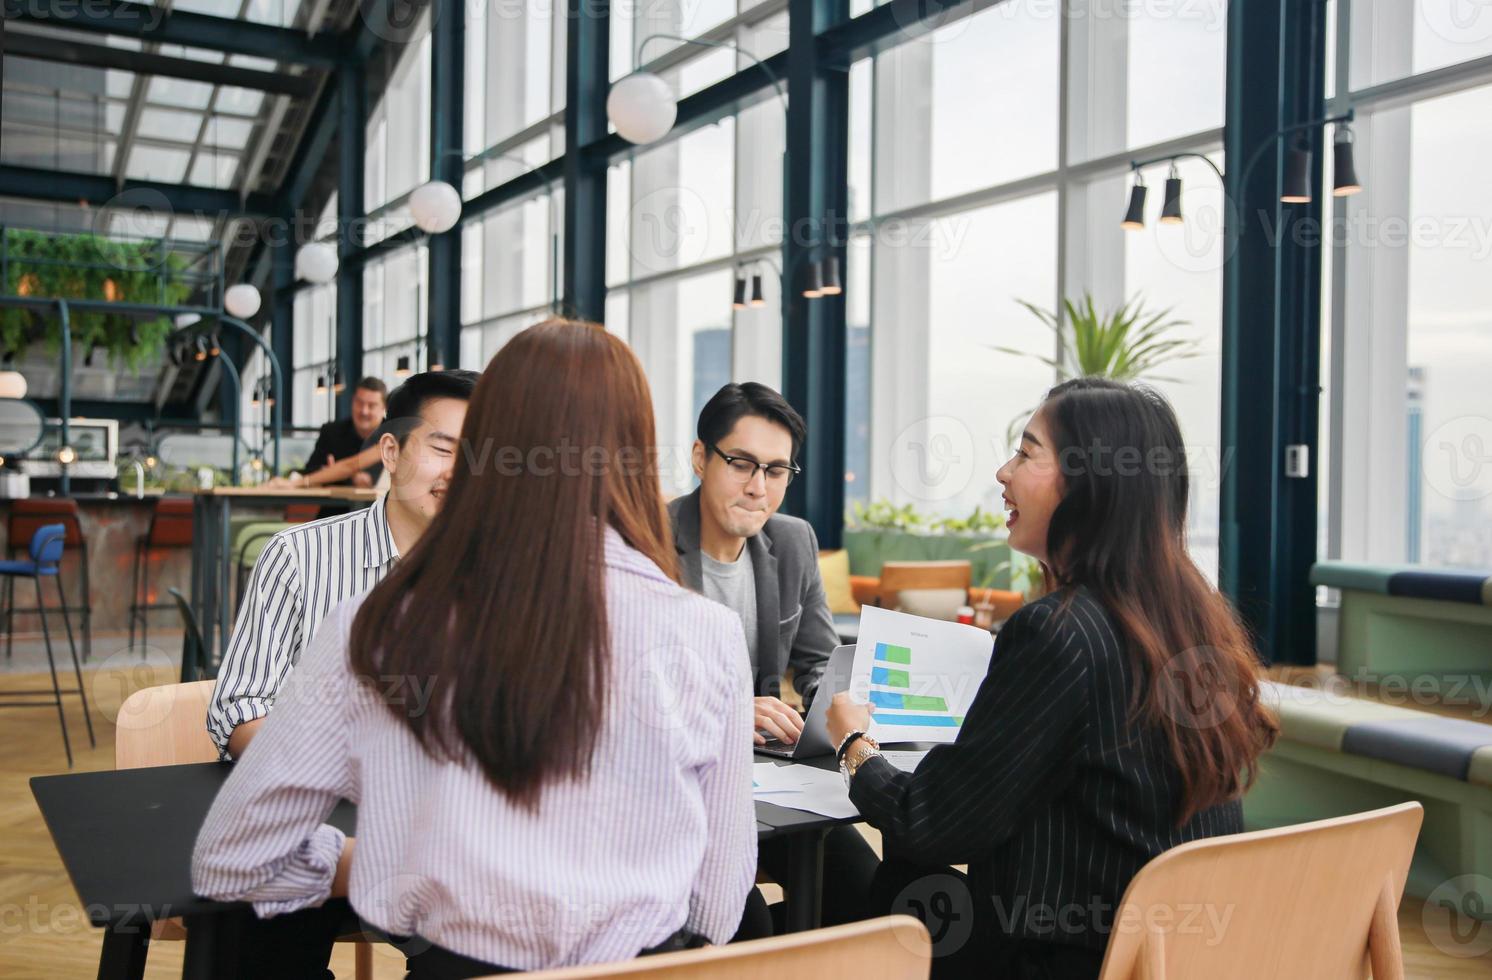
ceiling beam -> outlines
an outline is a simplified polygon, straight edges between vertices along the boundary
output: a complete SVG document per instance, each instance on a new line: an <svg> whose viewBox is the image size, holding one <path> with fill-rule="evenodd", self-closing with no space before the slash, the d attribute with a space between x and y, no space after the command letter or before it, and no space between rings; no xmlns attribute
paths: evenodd
<svg viewBox="0 0 1492 980"><path fill-rule="evenodd" d="M11 56L74 65L123 70L145 75L177 78L303 98L314 94L315 82L309 77L237 67L83 42L78 40L13 30L7 48Z"/></svg>
<svg viewBox="0 0 1492 980"><path fill-rule="evenodd" d="M112 176L62 172L56 170L0 164L0 196L99 206L108 205L124 194L132 194L126 201L137 206L145 203L149 194L158 194L174 213L215 217L221 214L263 216L273 213L271 195L250 193L241 203L239 193L235 191L140 180L126 180L118 184Z"/></svg>
<svg viewBox="0 0 1492 980"><path fill-rule="evenodd" d="M330 69L348 57L340 39L329 35L308 36L304 31L241 20L166 9L127 0L99 0L85 4L74 0L3 0L4 18L9 21L132 37L148 43L169 43Z"/></svg>

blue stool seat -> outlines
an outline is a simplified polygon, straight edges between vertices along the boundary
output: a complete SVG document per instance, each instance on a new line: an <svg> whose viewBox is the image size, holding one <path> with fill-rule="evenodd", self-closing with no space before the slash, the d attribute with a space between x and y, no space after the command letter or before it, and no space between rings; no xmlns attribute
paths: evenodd
<svg viewBox="0 0 1492 980"><path fill-rule="evenodd" d="M30 707L56 705L69 767L73 762L62 699L63 694L77 694L81 701L90 744L96 746L68 610L67 600L59 573L59 566L65 542L65 526L59 523L40 526L32 536L29 549L30 560L0 560L0 576L31 578L36 587L37 611L40 615L52 683L51 689L6 689L4 696L32 697L50 695L50 701L25 700L0 702L0 707ZM47 617L48 608L43 601L40 578L44 576L52 577L61 600L60 610L63 614L77 685L75 689L60 689Z"/></svg>

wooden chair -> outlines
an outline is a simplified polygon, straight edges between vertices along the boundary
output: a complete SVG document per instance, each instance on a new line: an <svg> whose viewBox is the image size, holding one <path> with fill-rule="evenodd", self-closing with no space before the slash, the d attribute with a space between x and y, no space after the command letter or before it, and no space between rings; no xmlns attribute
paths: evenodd
<svg viewBox="0 0 1492 980"><path fill-rule="evenodd" d="M907 589L963 589L966 593L970 586L972 577L972 566L968 560L946 560L942 561L889 561L883 563L880 578L880 606L896 610L900 591Z"/></svg>
<svg viewBox="0 0 1492 980"><path fill-rule="evenodd" d="M118 714L115 746L116 769L212 762L218 759L218 749L206 730L207 711L213 695L215 680L198 681L142 689L133 693L122 704ZM337 941L355 941L355 980L372 980L372 947L360 937L345 937ZM184 941L187 931L179 917L154 921L150 940Z"/></svg>
<svg viewBox="0 0 1492 980"><path fill-rule="evenodd" d="M1167 851L1147 864L1129 884L1116 916L1099 980L1176 980L1197 977L1219 980L1269 977L1281 980L1366 977L1370 966L1373 980L1402 980L1404 973L1396 913L1424 812L1419 803L1411 802L1380 810L1293 826L1192 842Z"/></svg>
<svg viewBox="0 0 1492 980"><path fill-rule="evenodd" d="M931 946L928 930L914 917L899 915L765 939L633 959L628 961L532 972L526 975L534 980L591 980L614 977L630 980L776 980L788 976L812 977L816 980L926 980L930 972Z"/></svg>

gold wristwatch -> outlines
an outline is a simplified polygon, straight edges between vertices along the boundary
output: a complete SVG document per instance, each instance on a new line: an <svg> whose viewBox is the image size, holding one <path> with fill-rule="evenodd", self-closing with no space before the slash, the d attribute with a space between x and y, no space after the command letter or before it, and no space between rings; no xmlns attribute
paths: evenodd
<svg viewBox="0 0 1492 980"><path fill-rule="evenodd" d="M843 769L847 783L854 775L860 766L870 758L879 755L879 745L870 735L860 735L853 746L845 753Z"/></svg>

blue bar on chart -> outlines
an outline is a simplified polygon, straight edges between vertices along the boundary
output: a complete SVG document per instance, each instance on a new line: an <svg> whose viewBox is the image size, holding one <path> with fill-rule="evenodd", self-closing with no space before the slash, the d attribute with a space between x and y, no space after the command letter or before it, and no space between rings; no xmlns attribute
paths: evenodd
<svg viewBox="0 0 1492 980"><path fill-rule="evenodd" d="M873 717L877 724L888 726L960 727L964 718L959 716L945 715L919 715L877 711Z"/></svg>

